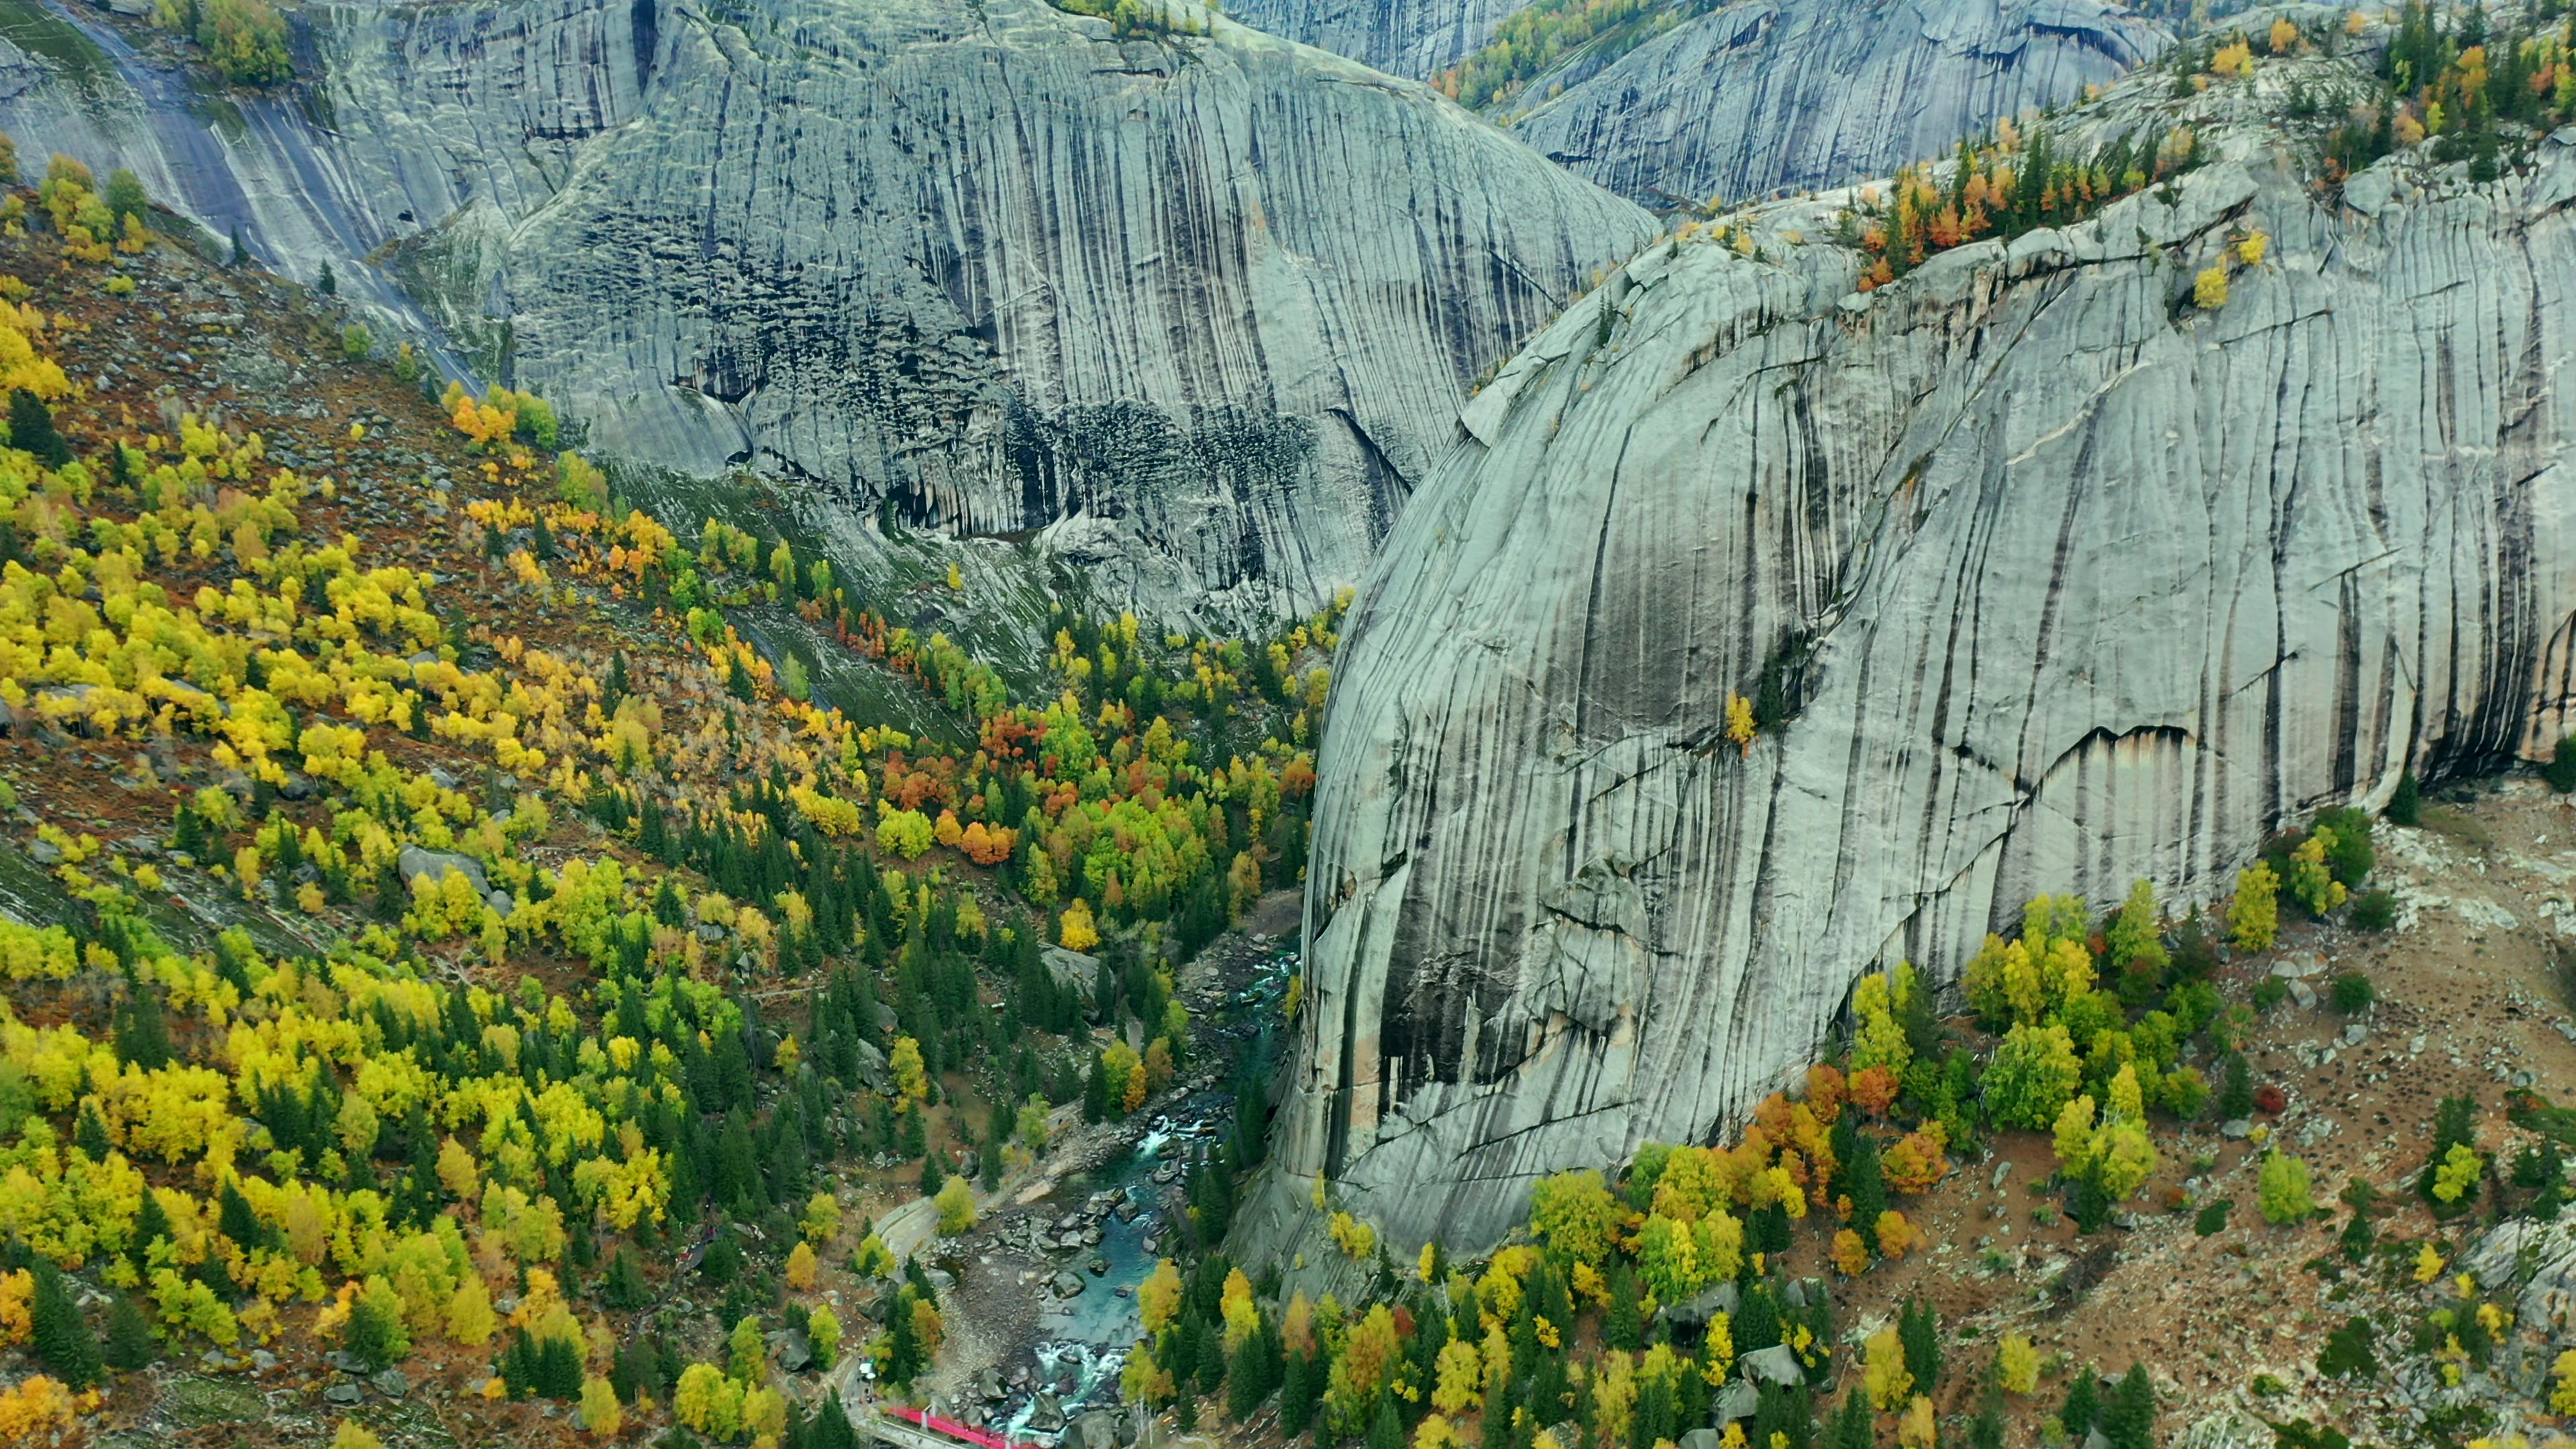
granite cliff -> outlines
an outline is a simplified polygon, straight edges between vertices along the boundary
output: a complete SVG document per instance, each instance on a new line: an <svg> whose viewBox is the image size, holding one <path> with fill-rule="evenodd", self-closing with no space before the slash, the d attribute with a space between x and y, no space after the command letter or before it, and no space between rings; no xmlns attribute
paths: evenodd
<svg viewBox="0 0 2576 1449"><path fill-rule="evenodd" d="M82 66L19 53L0 119L31 157L64 148L100 168L127 163L219 233L237 225L261 259L309 277L324 259L362 288L381 281L356 258L378 256L403 288L380 299L397 321L416 303L474 371L539 392L586 426L589 447L705 475L745 465L779 475L845 527L876 514L966 534L1038 531L1119 597L1168 617L1272 618L1351 581L1446 437L1463 391L1595 274L1651 235L1649 219L1422 88L1188 9L1188 34L1132 34L1028 0L779 0L705 8L672 0L539 0L316 9L299 41L302 95L249 102L242 127L209 130L93 17L66 9L48 22L87 32Z"/></svg>
<svg viewBox="0 0 2576 1449"><path fill-rule="evenodd" d="M1226 12L1249 25L1358 60L1389 73L1417 78L1432 78L1488 42L1502 21L1523 7L1527 0L1441 0L1428 4L1407 0L1234 0Z"/></svg>
<svg viewBox="0 0 2576 1449"><path fill-rule="evenodd" d="M1581 52L1535 80L1513 105L1515 134L1578 173L1652 206L1767 195L1776 189L1838 185L1942 152L1961 138L2028 110L2058 106L2158 55L2171 41L2164 29L2103 0L1888 0L1857 7L1820 0L1743 0L1692 19L1611 58Z"/></svg>
<svg viewBox="0 0 2576 1449"><path fill-rule="evenodd" d="M2088 111L2095 136L2194 125L2207 164L2073 226L1963 245L1874 293L1856 289L1863 259L1829 237L1840 198L1778 204L1746 222L1751 258L1706 237L1658 244L1550 327L1465 409L1462 435L1402 518L1362 593L1334 687L1306 899L1309 987L1257 1239L1292 1240L1318 1172L1402 1254L1432 1232L1461 1247L1508 1228L1537 1174L1620 1161L1643 1140L1707 1140L1818 1055L1863 970L1908 957L1943 982L2038 890L2109 899L2141 875L2184 903L2219 894L2269 829L2328 804L2382 802L2408 766L2431 776L2533 754L2568 728L2576 695L2576 391L2563 364L2576 287L2576 131L2558 133L2491 183L2404 152L2334 188L2316 182L2316 126L2280 123L2284 85L2359 82L2333 62L2311 60L2170 102L2163 77L2138 77ZM1770 674L1786 718L1741 748L1725 737L1726 705Z"/></svg>
<svg viewBox="0 0 2576 1449"><path fill-rule="evenodd" d="M1650 207L1665 208L1845 182L1934 154L2003 117L2066 103L2161 53L2172 41L2165 28L2110 0L1822 0L1675 0L1604 25L1492 107L1498 122L1577 173ZM1525 6L1509 0L1246 0L1226 8L1244 22L1404 75L1433 78L1497 40L1497 27Z"/></svg>

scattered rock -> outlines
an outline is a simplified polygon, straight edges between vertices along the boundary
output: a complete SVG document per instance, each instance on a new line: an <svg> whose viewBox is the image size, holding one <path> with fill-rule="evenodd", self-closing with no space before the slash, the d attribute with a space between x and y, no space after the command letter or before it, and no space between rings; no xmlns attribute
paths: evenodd
<svg viewBox="0 0 2576 1449"><path fill-rule="evenodd" d="M1067 1269L1056 1274L1049 1284L1059 1298L1072 1298L1082 1293L1087 1286L1087 1281L1081 1274Z"/></svg>
<svg viewBox="0 0 2576 1449"><path fill-rule="evenodd" d="M1784 1343L1743 1355L1737 1362L1746 1381L1768 1382L1786 1386L1803 1381L1803 1368L1792 1350Z"/></svg>
<svg viewBox="0 0 2576 1449"><path fill-rule="evenodd" d="M463 874L469 881L478 895L487 897L491 890L481 863L468 856L453 852L434 851L415 845L405 845L397 858L397 871L407 887L417 877L428 876L435 884L452 874Z"/></svg>
<svg viewBox="0 0 2576 1449"><path fill-rule="evenodd" d="M324 1391L324 1398L332 1404L347 1406L359 1404L364 1396L357 1384L343 1380L332 1384Z"/></svg>
<svg viewBox="0 0 2576 1449"><path fill-rule="evenodd" d="M369 1377L368 1384L378 1393L390 1399L400 1400L409 1392L412 1383L399 1367L388 1367Z"/></svg>

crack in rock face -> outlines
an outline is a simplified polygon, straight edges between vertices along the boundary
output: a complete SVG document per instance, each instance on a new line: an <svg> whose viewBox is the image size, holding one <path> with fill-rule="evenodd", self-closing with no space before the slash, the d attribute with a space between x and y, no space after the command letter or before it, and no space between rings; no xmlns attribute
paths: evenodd
<svg viewBox="0 0 2576 1449"><path fill-rule="evenodd" d="M1434 1234L1457 1249L1493 1241L1517 1221L1536 1176L1624 1160L1643 1140L1712 1141L1814 1059L1862 971L1908 957L1941 984L2040 890L2110 901L2143 876L2170 902L2218 896L2267 831L2327 805L2383 803L2407 765L2428 776L2539 753L2576 722L2576 390L2556 358L2576 319L2576 131L2545 141L2530 172L2485 185L2392 159L2333 196L2308 189L2262 119L2203 130L2208 165L2077 226L1964 246L1865 296L1852 252L1783 238L1828 233L1820 202L1777 207L1758 260L1710 242L1659 243L1537 338L1466 411L1463 435L1408 508L1363 591L1339 661L1318 788L1306 923L1308 985L1269 1184L1244 1219L1254 1250L1296 1240L1318 1172L1401 1253ZM1723 737L1726 702L1792 657L1791 716L1741 749ZM2222 261L2236 273L2222 308L2194 305L2194 274ZM2232 244L2259 229L2270 252L2250 266Z"/></svg>

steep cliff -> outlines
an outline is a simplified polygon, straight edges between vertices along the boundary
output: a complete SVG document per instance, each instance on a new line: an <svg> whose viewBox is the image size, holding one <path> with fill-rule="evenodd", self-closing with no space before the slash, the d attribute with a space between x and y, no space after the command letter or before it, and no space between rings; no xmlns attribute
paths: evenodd
<svg viewBox="0 0 2576 1449"><path fill-rule="evenodd" d="M1514 133L1578 173L1651 206L1765 195L1776 189L1838 185L1945 151L1960 138L2025 110L2063 104L2155 56L2171 41L2164 29L2104 0L1876 0L1860 7L1829 0L1743 0L1695 18L1610 59L1583 52L1532 82L1515 108Z"/></svg>
<svg viewBox="0 0 2576 1449"><path fill-rule="evenodd" d="M2528 169L2479 186L2406 153L2333 190L2312 186L2314 129L2278 120L2285 84L2360 83L2326 61L2275 65L2182 103L2142 76L2099 106L2095 135L2191 120L2210 164L2075 226L1962 246L1876 293L1856 293L1859 259L1833 244L1832 200L1769 209L1753 259L1705 239L1656 246L1542 334L1465 411L1463 436L1407 510L1365 588L1334 683L1306 901L1309 1001L1257 1235L1287 1241L1318 1171L1402 1249L1431 1232L1468 1244L1504 1229L1536 1173L1620 1160L1642 1140L1704 1139L1814 1057L1864 968L1906 956L1943 981L2037 890L2107 899L2142 875L2180 901L2215 895L2271 827L2322 805L2384 799L2406 764L2431 773L2529 753L2567 728L2576 680L2576 389L2562 363L2576 312L2576 130L2540 142ZM1729 695L1756 696L1768 670L1788 718L1740 750L1723 732ZM2224 301L2195 285L2213 265L2235 272Z"/></svg>
<svg viewBox="0 0 2576 1449"><path fill-rule="evenodd" d="M983 534L1042 529L1114 594L1157 612L1247 619L1313 603L1356 575L1448 431L1463 390L1592 276L1650 235L1650 220L1418 86L1209 17L1215 35L1128 39L1032 0L773 0L705 9L675 0L537 0L328 8L313 14L303 105L253 106L207 150L152 97L148 66L124 82L153 124L115 116L58 66L28 77L0 112L31 155L70 135L93 165L131 164L183 201L205 194L210 224L241 216L254 249L308 276L319 258L377 253L467 356L584 421L591 447L704 474L743 464L782 474L849 527L887 503L902 520Z"/></svg>
<svg viewBox="0 0 2576 1449"><path fill-rule="evenodd" d="M1447 69L1491 39L1498 25L1527 2L1521 0L1268 0L1237 0L1225 7L1229 15L1260 29L1356 59L1393 74L1425 79Z"/></svg>

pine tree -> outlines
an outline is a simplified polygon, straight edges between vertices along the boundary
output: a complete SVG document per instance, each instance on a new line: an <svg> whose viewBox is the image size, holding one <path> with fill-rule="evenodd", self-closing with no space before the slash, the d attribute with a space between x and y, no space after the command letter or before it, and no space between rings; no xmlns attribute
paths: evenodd
<svg viewBox="0 0 2576 1449"><path fill-rule="evenodd" d="M1887 1204L1887 1193L1880 1153L1873 1139L1866 1134L1856 1136L1855 1151L1841 1174L1843 1193L1850 1198L1851 1209L1847 1220L1873 1252L1879 1251L1875 1227Z"/></svg>
<svg viewBox="0 0 2576 1449"><path fill-rule="evenodd" d="M71 461L72 453L56 429L51 411L35 393L21 387L13 391L10 400L8 422L11 446L35 456L49 465L58 468Z"/></svg>
<svg viewBox="0 0 2576 1449"><path fill-rule="evenodd" d="M2101 1415L2103 1430L2113 1449L2152 1449L2156 1404L2153 1386L2143 1362L2135 1362L2113 1391Z"/></svg>
<svg viewBox="0 0 2576 1449"><path fill-rule="evenodd" d="M2099 1414L2099 1384L2090 1366L2078 1369L2058 1417L2068 1437L2079 1442L2094 1425Z"/></svg>
<svg viewBox="0 0 2576 1449"><path fill-rule="evenodd" d="M651 1301L651 1290L644 1277L640 1264L630 1248L620 1247L611 1259L598 1293L601 1302L609 1307L629 1310L644 1307Z"/></svg>
<svg viewBox="0 0 2576 1449"><path fill-rule="evenodd" d="M2231 1052L2226 1063L2225 1072L2217 1106L2219 1118L2231 1121L2247 1117L2254 1108L2254 1097L2249 1064L2241 1052Z"/></svg>
<svg viewBox="0 0 2576 1449"><path fill-rule="evenodd" d="M1866 1392L1856 1386L1846 1395L1841 1409L1833 1421L1829 1434L1830 1449L1877 1449L1875 1418Z"/></svg>
<svg viewBox="0 0 2576 1449"><path fill-rule="evenodd" d="M219 1192L218 1231L246 1251L271 1245L267 1229L259 1221L254 1211L233 1182L227 1181Z"/></svg>
<svg viewBox="0 0 2576 1449"><path fill-rule="evenodd" d="M756 1150L745 1114L737 1110L730 1112L718 1144L713 1188L717 1200L738 1217L755 1218L767 1210L769 1203L757 1161Z"/></svg>
<svg viewBox="0 0 2576 1449"><path fill-rule="evenodd" d="M33 1353L72 1389L84 1389L100 1377L101 1357L98 1343L67 1289L59 1271L51 1261L39 1257L33 1261L34 1282L30 1313L30 1343Z"/></svg>
<svg viewBox="0 0 2576 1449"><path fill-rule="evenodd" d="M115 1048L120 1059L146 1070L156 1070L168 1064L172 1054L166 1017L158 989L129 977L125 997L116 1010L114 1024Z"/></svg>
<svg viewBox="0 0 2576 1449"><path fill-rule="evenodd" d="M1930 1394L1942 1371L1937 1320L1930 1305L1918 1297L1910 1300L1900 1311L1899 1334L1907 1367L1915 1382L1916 1392Z"/></svg>
<svg viewBox="0 0 2576 1449"><path fill-rule="evenodd" d="M327 260L320 265L315 284L317 291L327 296L336 296L337 288L336 276Z"/></svg>
<svg viewBox="0 0 2576 1449"><path fill-rule="evenodd" d="M910 1385L923 1366L923 1352L912 1313L916 1299L913 1289L907 1287L900 1291L893 1306L885 1377L890 1385Z"/></svg>
<svg viewBox="0 0 2576 1449"><path fill-rule="evenodd" d="M807 1426L804 1449L859 1449L859 1440L842 1407L838 1394L823 1395L823 1405Z"/></svg>
<svg viewBox="0 0 2576 1449"><path fill-rule="evenodd" d="M249 266L251 258L240 229L237 225L232 230L230 238L231 249L230 260L231 266L237 269Z"/></svg>
<svg viewBox="0 0 2576 1449"><path fill-rule="evenodd" d="M365 1362L371 1370L384 1368L400 1360L408 1353L407 1336L392 1306L380 1300L377 1295L361 1292L352 1302L343 1342L346 1351Z"/></svg>
<svg viewBox="0 0 2576 1449"><path fill-rule="evenodd" d="M1281 1376L1280 1430L1284 1438L1293 1439L1304 1432L1312 1420L1315 1401L1313 1357L1307 1353L1293 1352L1285 1355Z"/></svg>
<svg viewBox="0 0 2576 1449"><path fill-rule="evenodd" d="M139 1260L153 1241L171 1237L172 1226L155 1193L148 1188L143 1192L132 1238L131 1256Z"/></svg>
<svg viewBox="0 0 2576 1449"><path fill-rule="evenodd" d="M1405 1441L1401 1424L1396 1412L1394 1394L1382 1394L1367 1437L1367 1449L1405 1449Z"/></svg>
<svg viewBox="0 0 2576 1449"><path fill-rule="evenodd" d="M73 1144L95 1162L104 1161L113 1145L105 1123L98 1113L95 1104L85 1102L76 1125Z"/></svg>
<svg viewBox="0 0 2576 1449"><path fill-rule="evenodd" d="M1638 1285L1633 1274L1623 1262L1614 1266L1609 1282L1611 1300L1604 1317L1604 1339L1611 1347L1634 1352L1639 1346L1641 1323Z"/></svg>
<svg viewBox="0 0 2576 1449"><path fill-rule="evenodd" d="M146 1367L158 1357L159 1346L147 1317L137 1305L131 1294L119 1293L112 1300L103 1357L108 1365L121 1370L133 1370Z"/></svg>

